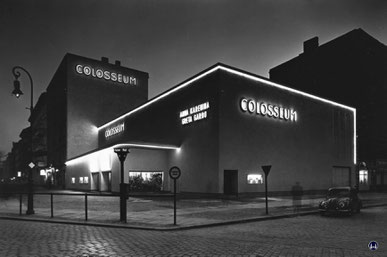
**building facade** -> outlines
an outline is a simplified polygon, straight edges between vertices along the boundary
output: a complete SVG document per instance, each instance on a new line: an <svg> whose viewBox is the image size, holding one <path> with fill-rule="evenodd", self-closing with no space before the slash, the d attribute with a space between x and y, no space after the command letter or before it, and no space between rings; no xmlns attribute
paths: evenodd
<svg viewBox="0 0 387 257"><path fill-rule="evenodd" d="M358 112L358 126L357 130L358 140L358 171L357 178L360 189L382 190L387 188L387 120L385 116L387 109L385 102L387 94L387 47L361 29L355 29L320 46L317 37L304 42L304 52L292 59L271 69L270 74L270 79L300 90L355 107Z"/></svg>
<svg viewBox="0 0 387 257"><path fill-rule="evenodd" d="M259 194L264 192L264 175L261 165L273 165L268 180L270 192L281 194L289 192L292 186L298 182L307 192L324 191L329 187L335 185L354 185L355 180L356 146L356 109L287 87L250 73L222 64L218 64L190 78L180 84L119 116L111 116L109 121L97 126L96 133L92 134L97 142L94 150L87 149L68 156L66 164L66 187L70 189L108 191L119 192L120 174L120 164L113 148L127 146L130 150L125 163L124 182L130 184L133 179L140 177L146 181L158 174L161 178L161 190L170 191L172 182L168 175L169 167L178 166L183 173L178 180L178 190L183 193L224 195Z"/></svg>
<svg viewBox="0 0 387 257"><path fill-rule="evenodd" d="M116 116L133 108L148 100L148 74L140 71L123 67L119 60L112 64L104 56L100 61L72 54L66 54L48 86L47 91L47 143L48 153L47 160L54 170L58 172L57 176L64 182L66 168L65 164L66 160L92 150L98 147L96 127L105 122L112 116Z"/></svg>
<svg viewBox="0 0 387 257"><path fill-rule="evenodd" d="M46 91L40 95L40 96L35 106L29 119L32 129L32 142L31 146L33 155L32 156L32 161L36 166L32 169L33 175L33 180L34 184L42 186L48 184L54 184L52 172L49 173L49 179L46 172L50 166L47 163L47 99Z"/></svg>

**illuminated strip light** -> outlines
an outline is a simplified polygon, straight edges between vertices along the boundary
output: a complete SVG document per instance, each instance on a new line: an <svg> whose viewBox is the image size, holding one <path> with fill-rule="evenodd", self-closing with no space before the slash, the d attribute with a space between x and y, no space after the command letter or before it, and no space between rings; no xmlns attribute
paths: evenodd
<svg viewBox="0 0 387 257"><path fill-rule="evenodd" d="M165 92L165 93L154 98L142 105L123 115L105 124L98 128L98 130L102 129L116 122L117 121L122 119L148 106L153 103L158 101L179 90L200 79L215 71L219 69L220 66L217 66L200 75L176 87L169 91Z"/></svg>
<svg viewBox="0 0 387 257"><path fill-rule="evenodd" d="M112 150L117 147L130 147L141 148L158 149L171 150L175 150L180 151L180 147L164 145L155 145L137 144L118 144L107 148L101 149L97 151L87 154L83 156L77 157L66 162L65 165L70 166L78 164L89 160L94 155L99 153L103 151Z"/></svg>
<svg viewBox="0 0 387 257"><path fill-rule="evenodd" d="M180 148L175 146L159 145L155 145L137 144L118 144L110 148L123 147L138 147L143 148L158 149L175 150L179 150Z"/></svg>
<svg viewBox="0 0 387 257"><path fill-rule="evenodd" d="M353 110L354 116L354 164L357 164L357 137L356 120L357 119L356 114L356 109Z"/></svg>
<svg viewBox="0 0 387 257"><path fill-rule="evenodd" d="M352 111L354 114L354 163L356 164L357 160L357 156L356 136L356 109L348 106L307 93L294 89L278 84L274 82L235 70L221 65L218 65L213 68L207 71L176 87L171 90L164 93L154 98L142 105L119 117L105 124L98 128L98 130L102 129L138 111L154 103L181 89L202 78L218 70L223 70L230 73L240 76L244 77L251 80L260 82L281 89L291 92L320 101L339 107Z"/></svg>
<svg viewBox="0 0 387 257"><path fill-rule="evenodd" d="M311 98L317 100L333 105L339 107L352 111L354 115L354 136L353 140L354 152L354 164L358 163L357 162L357 156L356 129L356 109L336 102L332 101L310 94L297 90L278 84L258 77L251 75L222 66L216 66L220 69L249 79L267 84L281 89L285 90Z"/></svg>
<svg viewBox="0 0 387 257"><path fill-rule="evenodd" d="M278 84L274 82L270 81L251 75L222 66L218 66L219 68L220 69L243 77L270 85L275 87L295 93L314 99L340 107L353 111L355 110L354 108L332 101L310 94L294 89Z"/></svg>

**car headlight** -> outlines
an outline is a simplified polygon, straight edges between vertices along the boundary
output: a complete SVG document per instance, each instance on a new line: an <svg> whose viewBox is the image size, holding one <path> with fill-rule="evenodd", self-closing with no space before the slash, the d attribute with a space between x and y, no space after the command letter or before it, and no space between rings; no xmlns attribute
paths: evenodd
<svg viewBox="0 0 387 257"><path fill-rule="evenodd" d="M339 208L343 208L347 206L348 203L346 201L342 201L338 203Z"/></svg>

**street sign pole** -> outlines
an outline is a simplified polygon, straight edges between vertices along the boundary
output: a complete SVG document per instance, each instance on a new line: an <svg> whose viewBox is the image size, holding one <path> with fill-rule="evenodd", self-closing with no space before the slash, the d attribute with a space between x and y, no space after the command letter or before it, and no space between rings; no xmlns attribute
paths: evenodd
<svg viewBox="0 0 387 257"><path fill-rule="evenodd" d="M176 181L181 175L181 171L178 167L174 166L175 167L170 168L169 172L170 178L172 178L174 182L174 225L176 225L176 208Z"/></svg>
<svg viewBox="0 0 387 257"><path fill-rule="evenodd" d="M265 199L266 211L266 215L268 215L268 196L267 181L267 177L268 177L265 173Z"/></svg>
<svg viewBox="0 0 387 257"><path fill-rule="evenodd" d="M36 165L32 162L28 165L31 169L29 170L28 177L28 194L27 209L26 214L29 215L36 213L34 211L33 194L33 169L35 166Z"/></svg>
<svg viewBox="0 0 387 257"><path fill-rule="evenodd" d="M266 165L262 166L262 168L263 172L264 170L265 176L265 195L266 211L266 215L268 215L268 190L267 185L268 185L267 181L268 177L271 167L271 165Z"/></svg>
<svg viewBox="0 0 387 257"><path fill-rule="evenodd" d="M176 225L176 179L174 179L174 225Z"/></svg>

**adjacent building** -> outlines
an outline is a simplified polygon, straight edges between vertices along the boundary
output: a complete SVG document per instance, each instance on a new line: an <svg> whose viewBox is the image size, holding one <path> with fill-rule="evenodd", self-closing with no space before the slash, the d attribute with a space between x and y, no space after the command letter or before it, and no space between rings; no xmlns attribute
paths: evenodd
<svg viewBox="0 0 387 257"><path fill-rule="evenodd" d="M304 42L304 52L292 59L271 69L270 74L270 79L294 88L357 108L358 118L357 136L358 142L358 168L357 179L361 189L381 190L387 188L387 119L385 115L387 108L385 101L387 94L387 46L360 29L355 29L320 46L317 37L311 39Z"/></svg>
<svg viewBox="0 0 387 257"><path fill-rule="evenodd" d="M33 180L35 185L44 185L53 183L53 177L51 171L48 178L46 171L49 167L47 163L47 103L47 95L44 91L40 96L35 106L29 119L31 125L32 131L32 142L31 146L33 155L32 162L37 166L30 172L33 172ZM30 169L28 165L26 169ZM31 162L31 159L28 161Z"/></svg>

